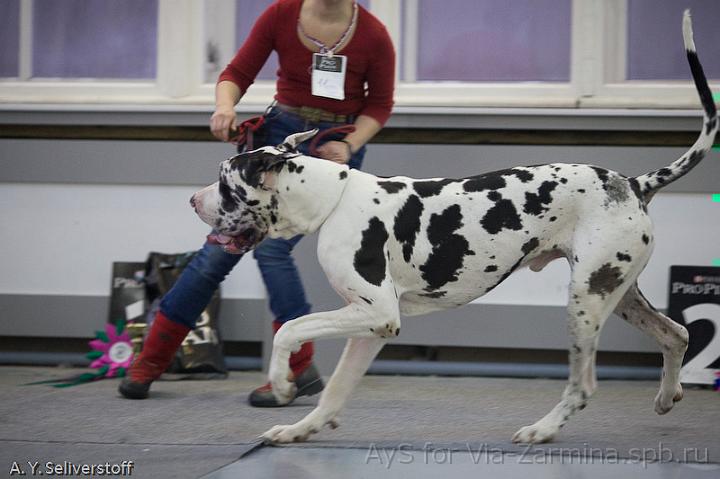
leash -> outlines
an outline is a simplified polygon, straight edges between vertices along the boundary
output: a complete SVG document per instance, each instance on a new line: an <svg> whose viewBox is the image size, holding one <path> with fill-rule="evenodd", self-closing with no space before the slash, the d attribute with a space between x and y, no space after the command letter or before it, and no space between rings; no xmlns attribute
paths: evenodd
<svg viewBox="0 0 720 479"><path fill-rule="evenodd" d="M239 147L246 146L247 150L253 150L253 134L263 126L265 120L265 116L257 116L244 121L238 126L236 130L230 132L229 142ZM342 125L336 127L330 128L323 131L314 137L309 146L309 151L311 156L318 156L317 145L320 140L331 134L348 134L354 132L356 129L354 125Z"/></svg>
<svg viewBox="0 0 720 479"><path fill-rule="evenodd" d="M253 150L253 134L263 126L265 119L264 114L263 116L253 117L242 122L235 131L231 131L229 137L229 142L239 147L246 146L248 150Z"/></svg>
<svg viewBox="0 0 720 479"><path fill-rule="evenodd" d="M318 157L317 144L322 138L328 135L333 134L348 134L354 132L356 129L354 125L343 125L331 128L330 128L321 132L313 138L309 146L309 152L311 156ZM346 143L348 146L348 150L350 145Z"/></svg>

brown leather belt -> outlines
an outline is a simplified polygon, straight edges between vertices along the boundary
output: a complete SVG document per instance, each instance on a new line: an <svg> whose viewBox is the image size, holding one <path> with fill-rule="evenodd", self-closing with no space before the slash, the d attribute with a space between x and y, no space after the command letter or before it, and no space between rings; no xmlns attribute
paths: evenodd
<svg viewBox="0 0 720 479"><path fill-rule="evenodd" d="M347 123L351 122L353 118L351 115L337 114L318 108L314 108L305 106L297 107L277 103L275 106L282 110L296 115L308 121L313 122Z"/></svg>

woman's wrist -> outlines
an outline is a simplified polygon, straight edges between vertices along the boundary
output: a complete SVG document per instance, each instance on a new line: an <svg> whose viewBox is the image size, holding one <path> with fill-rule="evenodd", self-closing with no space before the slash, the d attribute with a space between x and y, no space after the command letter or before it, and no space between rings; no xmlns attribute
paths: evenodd
<svg viewBox="0 0 720 479"><path fill-rule="evenodd" d="M349 140L345 139L338 140L343 143L347 146L348 150L349 156L351 156L357 151Z"/></svg>

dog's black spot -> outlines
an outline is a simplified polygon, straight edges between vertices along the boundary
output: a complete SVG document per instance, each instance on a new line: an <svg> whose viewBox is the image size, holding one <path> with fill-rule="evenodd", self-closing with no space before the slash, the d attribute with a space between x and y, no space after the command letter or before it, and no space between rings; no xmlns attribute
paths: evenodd
<svg viewBox="0 0 720 479"><path fill-rule="evenodd" d="M260 181L262 177L262 173L273 171L279 171L285 163L289 163L286 156L274 154L262 151L252 151L254 152L242 153L237 155L229 160L229 165L232 170L238 171L243 181L248 185L254 188L260 187Z"/></svg>
<svg viewBox="0 0 720 479"><path fill-rule="evenodd" d="M544 181L540 186L537 193L526 192L525 197L526 201L524 207L524 212L528 214L539 215L548 210L544 205L549 205L552 201L551 192L557 187L558 183L554 181Z"/></svg>
<svg viewBox="0 0 720 479"><path fill-rule="evenodd" d="M602 185L603 189L607 190L607 184L609 171L606 169L601 168L594 166L590 166L595 172L600 180Z"/></svg>
<svg viewBox="0 0 720 479"><path fill-rule="evenodd" d="M587 191L584 189L578 189L577 191L580 193L584 193Z"/></svg>
<svg viewBox="0 0 720 479"><path fill-rule="evenodd" d="M657 171L657 175L663 177L668 177L672 175L672 170L666 167L658 170Z"/></svg>
<svg viewBox="0 0 720 479"><path fill-rule="evenodd" d="M496 202L502 199L502 195L497 191L491 191L487 194L487 198L492 201L495 202Z"/></svg>
<svg viewBox="0 0 720 479"><path fill-rule="evenodd" d="M339 174L339 178L340 180L344 180L346 179L348 175L347 171L341 171Z"/></svg>
<svg viewBox="0 0 720 479"><path fill-rule="evenodd" d="M297 164L292 161L288 161L287 164L288 170L290 173L294 173L296 170L298 166Z"/></svg>
<svg viewBox="0 0 720 479"><path fill-rule="evenodd" d="M716 126L717 122L717 118L713 118L711 119L705 123L706 130L706 134L709 135L711 132Z"/></svg>
<svg viewBox="0 0 720 479"><path fill-rule="evenodd" d="M608 174L607 180L604 186L609 201L619 203L626 202L629 196L627 179L619 174L613 172ZM606 207L608 204L606 201Z"/></svg>
<svg viewBox="0 0 720 479"><path fill-rule="evenodd" d="M240 200L244 202L247 202L247 193L245 189L240 185L234 185L233 190Z"/></svg>
<svg viewBox="0 0 720 479"><path fill-rule="evenodd" d="M459 181L452 179L442 179L438 180L433 180L417 181L413 182L413 186L415 190L420 196L420 197L425 198L438 195L444 187L448 184Z"/></svg>
<svg viewBox="0 0 720 479"><path fill-rule="evenodd" d="M367 303L368 305L372 305L373 303L374 302L370 299L366 298L362 296L359 296L360 298L361 299Z"/></svg>
<svg viewBox="0 0 720 479"><path fill-rule="evenodd" d="M463 184L464 191L469 192L479 192L487 190L497 190L506 186L506 182L501 173L502 172L494 172L467 178Z"/></svg>
<svg viewBox="0 0 720 479"><path fill-rule="evenodd" d="M392 194L397 193L408 186L405 183L393 181L378 181L378 185L386 191L387 193Z"/></svg>
<svg viewBox="0 0 720 479"><path fill-rule="evenodd" d="M223 182L218 182L218 191L220 195L221 199L221 208L227 212L231 212L235 211L238 207L237 202L233 199L231 190L227 184Z"/></svg>
<svg viewBox="0 0 720 479"><path fill-rule="evenodd" d="M423 278L428 285L427 291L438 289L447 283L457 281L459 272L462 267L465 256L476 254L469 249L469 244L466 238L454 233L463 226L460 205L452 205L444 210L441 214L432 214L427 231L428 239L432 246L432 250L425 264L420 266Z"/></svg>
<svg viewBox="0 0 720 479"><path fill-rule="evenodd" d="M525 256L527 255L539 246L539 241L537 237L534 237L525 243L521 248L521 250Z"/></svg>
<svg viewBox="0 0 720 479"><path fill-rule="evenodd" d="M622 272L620 268L616 266L612 266L610 263L606 263L600 268L592 273L588 281L588 292L591 294L595 294L600 295L603 299L617 289L623 283L622 276Z"/></svg>
<svg viewBox="0 0 720 479"><path fill-rule="evenodd" d="M420 293L417 295L429 298L439 298L445 296L447 293L447 291L433 291L435 292Z"/></svg>
<svg viewBox="0 0 720 479"><path fill-rule="evenodd" d="M299 165L296 170L296 172L297 174L301 174L304 169L304 165Z"/></svg>
<svg viewBox="0 0 720 479"><path fill-rule="evenodd" d="M416 238L420 230L420 220L424 207L420 199L415 195L411 195L406 201L395 217L394 234L398 242L402 244L403 257L406 262L410 262L413 251Z"/></svg>
<svg viewBox="0 0 720 479"><path fill-rule="evenodd" d="M491 234L498 234L503 228L517 231L522 228L522 222L513 202L507 199L503 199L495 203L493 207L489 209L480 222L484 229Z"/></svg>
<svg viewBox="0 0 720 479"><path fill-rule="evenodd" d="M256 206L260 204L260 201L258 200L249 200L244 203L248 206Z"/></svg>
<svg viewBox="0 0 720 479"><path fill-rule="evenodd" d="M490 272L494 272L498 270L498 266L496 265L490 265L485 268L484 272L488 273Z"/></svg>
<svg viewBox="0 0 720 479"><path fill-rule="evenodd" d="M568 179L563 177L564 178L560 178L560 183L565 184L568 182Z"/></svg>
<svg viewBox="0 0 720 479"><path fill-rule="evenodd" d="M642 240L644 244L649 244L649 237L645 234L642 235Z"/></svg>
<svg viewBox="0 0 720 479"><path fill-rule="evenodd" d="M376 204L380 204L380 202L377 198L373 198L373 202Z"/></svg>
<svg viewBox="0 0 720 479"><path fill-rule="evenodd" d="M557 220L557 217L555 216L551 216L549 219L550 222L553 222Z"/></svg>
<svg viewBox="0 0 720 479"><path fill-rule="evenodd" d="M355 269L366 281L379 287L385 278L386 262L383 249L389 237L388 233L383 222L377 216L370 219L368 226L362 233L361 246L356 252L354 258L354 265Z"/></svg>
<svg viewBox="0 0 720 479"><path fill-rule="evenodd" d="M534 178L534 174L522 169L513 168L506 170L502 170L502 174L506 176L513 175L517 177L522 183L526 183L530 181Z"/></svg>
<svg viewBox="0 0 720 479"><path fill-rule="evenodd" d="M644 198L638 181L635 178L631 178L628 180L630 185L631 189L640 202L644 204Z"/></svg>
<svg viewBox="0 0 720 479"><path fill-rule="evenodd" d="M631 262L632 261L632 257L630 255L619 252L617 252L616 256L619 261Z"/></svg>

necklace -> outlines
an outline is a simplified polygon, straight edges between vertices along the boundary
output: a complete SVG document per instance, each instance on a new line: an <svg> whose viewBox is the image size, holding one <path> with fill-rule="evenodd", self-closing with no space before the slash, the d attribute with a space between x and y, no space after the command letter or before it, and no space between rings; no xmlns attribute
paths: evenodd
<svg viewBox="0 0 720 479"><path fill-rule="evenodd" d="M331 47L329 47L321 41L311 36L305 32L298 17L297 28L301 35L321 49L319 53L332 56L336 49L345 42L357 21L358 11L357 3L353 1L353 14L349 25L338 41Z"/></svg>

